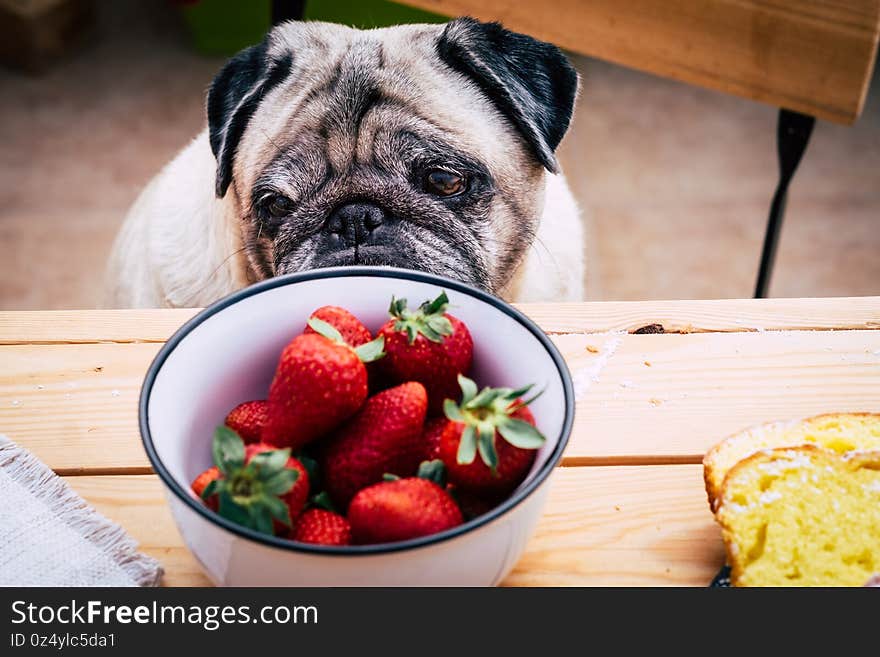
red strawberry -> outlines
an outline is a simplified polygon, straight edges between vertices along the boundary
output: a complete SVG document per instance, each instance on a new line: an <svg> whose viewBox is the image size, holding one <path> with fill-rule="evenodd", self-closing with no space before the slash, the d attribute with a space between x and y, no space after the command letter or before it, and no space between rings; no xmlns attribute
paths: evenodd
<svg viewBox="0 0 880 657"><path fill-rule="evenodd" d="M367 374L364 363L383 356L381 338L355 348L346 345L336 329L319 319L313 319L308 322L313 329L322 333L297 336L286 346L280 357L268 396L267 420L262 435L263 442L276 447L289 447L296 450L341 424L362 406L367 396Z"/></svg>
<svg viewBox="0 0 880 657"><path fill-rule="evenodd" d="M345 517L337 513L325 509L313 508L303 512L290 536L293 540L305 543L327 545L350 545L352 540L351 533L351 526Z"/></svg>
<svg viewBox="0 0 880 657"><path fill-rule="evenodd" d="M384 338L386 356L379 365L385 377L395 384L410 381L419 381L427 388L430 415L442 414L443 403L446 398L458 398L457 376L468 372L472 364L473 342L467 327L461 321L445 312L448 305L448 299L444 291L433 302L424 302L416 312L409 312L405 299L392 299L389 313L392 318L379 330L378 335Z"/></svg>
<svg viewBox="0 0 880 657"><path fill-rule="evenodd" d="M308 499L310 484L308 472L302 463L294 457L289 457L285 466L285 470L292 470L298 473L296 480L290 490L281 496L282 501L287 505L292 523L296 520L305 506ZM277 448L262 443L258 444L251 444L246 446L246 463L250 463L256 455L277 450ZM278 521L274 521L275 535L286 534L289 528L283 527Z"/></svg>
<svg viewBox="0 0 880 657"><path fill-rule="evenodd" d="M423 449L422 456L422 460L431 460L439 458L440 445L443 432L449 421L444 417L428 418L425 423L422 435L422 445Z"/></svg>
<svg viewBox="0 0 880 657"><path fill-rule="evenodd" d="M356 317L344 308L333 306L323 306L312 313L310 320L317 319L328 324L339 332L343 341L350 346L357 347L369 343L373 338L368 328ZM378 361L365 362L367 371L369 394L373 394L391 386L382 377ZM304 334L321 333L307 323Z"/></svg>
<svg viewBox="0 0 880 657"><path fill-rule="evenodd" d="M491 496L509 493L525 478L535 459L536 451L546 440L536 428L533 415L526 407L534 398L524 402L520 399L532 386L514 390L507 388L484 388L479 394L474 382L462 376L460 380L463 394L460 405L449 399L444 406L449 421L442 435L439 456L446 466L449 481L462 490Z"/></svg>
<svg viewBox="0 0 880 657"><path fill-rule="evenodd" d="M322 456L322 471L326 489L339 508L345 509L352 498L359 490L381 480L384 474L389 473L405 476L414 473L422 456L421 437L427 403L426 391L420 383L410 382L384 391L370 398L359 412L329 439Z"/></svg>
<svg viewBox="0 0 880 657"><path fill-rule="evenodd" d="M368 343L372 340L371 332L361 321L346 309L335 306L324 306L314 311L311 315L311 319L317 318L331 325L339 332L346 343L353 347ZM319 333L307 324L303 334Z"/></svg>
<svg viewBox="0 0 880 657"><path fill-rule="evenodd" d="M244 526L269 534L285 535L305 505L309 491L309 478L306 470L298 460L291 457L288 449L279 450L264 444L251 444L246 446L238 435L227 427L218 427L212 448L217 476L210 469L193 481L193 488L203 486L199 494L210 508L217 510L219 514Z"/></svg>
<svg viewBox="0 0 880 657"><path fill-rule="evenodd" d="M197 476L195 480L191 483L191 488L196 495L205 502L208 507L215 511L217 510L217 497L215 495L206 499L203 498L203 492L211 482L219 478L221 474L219 470L216 466L212 466Z"/></svg>
<svg viewBox="0 0 880 657"><path fill-rule="evenodd" d="M431 480L414 477L377 483L362 490L352 499L348 513L355 544L385 543L405 540L437 533L456 526L463 522L462 514L452 497L442 488Z"/></svg>
<svg viewBox="0 0 880 657"><path fill-rule="evenodd" d="M237 406L227 415L224 423L241 437L246 444L260 442L261 434L267 419L267 402L263 400L256 400L242 403Z"/></svg>

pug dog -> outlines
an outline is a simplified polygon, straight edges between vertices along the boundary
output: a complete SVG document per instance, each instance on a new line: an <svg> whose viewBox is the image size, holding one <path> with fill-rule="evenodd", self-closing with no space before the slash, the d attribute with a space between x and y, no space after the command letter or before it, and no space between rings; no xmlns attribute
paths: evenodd
<svg viewBox="0 0 880 657"><path fill-rule="evenodd" d="M442 25L404 25L367 31L321 22L286 22L270 30L264 41L235 55L214 78L207 95L207 128L153 179L133 205L116 240L108 267L108 305L114 307L200 307L263 278L316 268L353 265L372 265L413 269L454 278L512 301L580 301L583 293L583 236L578 210L554 154L569 125L578 89L578 75L558 47L489 23L463 17Z"/></svg>

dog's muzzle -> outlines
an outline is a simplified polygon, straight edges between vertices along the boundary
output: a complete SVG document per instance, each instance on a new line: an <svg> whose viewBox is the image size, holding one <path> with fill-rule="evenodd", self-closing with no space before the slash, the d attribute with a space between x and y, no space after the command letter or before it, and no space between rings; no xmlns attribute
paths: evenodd
<svg viewBox="0 0 880 657"><path fill-rule="evenodd" d="M329 247L335 245L340 249L347 249L376 242L381 239L381 233L385 232L382 227L386 224L388 216L384 209L374 204L365 202L356 202L342 205L333 210L325 225L324 229L329 241Z"/></svg>

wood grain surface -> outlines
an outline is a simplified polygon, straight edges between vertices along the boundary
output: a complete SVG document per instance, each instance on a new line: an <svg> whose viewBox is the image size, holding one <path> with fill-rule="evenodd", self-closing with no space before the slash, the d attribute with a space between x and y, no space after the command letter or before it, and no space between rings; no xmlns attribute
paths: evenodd
<svg viewBox="0 0 880 657"><path fill-rule="evenodd" d="M666 332L738 332L763 330L826 330L848 328L867 329L880 327L880 305L875 297L819 298L627 301L610 301L550 304L538 303L513 304L537 323L547 334L564 333L623 331L631 332L648 325L661 324ZM200 309L139 309L124 310L0 311L0 345L31 344L72 344L102 342L164 342Z"/></svg>
<svg viewBox="0 0 880 657"><path fill-rule="evenodd" d="M581 586L674 585L707 586L723 562L720 534L707 505L699 466L687 466L635 467L561 468L554 473L546 509L535 535L524 556L504 584L518 586ZM74 489L107 517L125 526L143 552L160 560L165 569L164 585L195 586L211 584L179 536L164 497L162 484L155 475L138 476L88 476L67 478Z"/></svg>
<svg viewBox="0 0 880 657"><path fill-rule="evenodd" d="M483 20L500 20L506 27L555 43L560 47L648 72L797 111L839 123L850 124L861 114L873 67L880 27L880 3L876 0L629 0L544 0L538 3L503 0L404 0L408 4L448 16L470 15Z"/></svg>
<svg viewBox="0 0 880 657"><path fill-rule="evenodd" d="M564 458L565 465L696 463L716 440L754 423L840 410L880 411L880 330L827 330L641 335L621 334L561 334L551 336L568 363L579 392L574 430ZM58 472L65 474L121 473L132 474L151 472L137 429L137 403L143 376L160 346L156 343L121 342L100 344L0 345L0 431L28 448ZM591 381L589 376L603 358L601 349L615 341L620 343Z"/></svg>
<svg viewBox="0 0 880 657"><path fill-rule="evenodd" d="M548 503L537 533L506 584L532 586L581 585L707 585L723 560L720 536L707 506L699 462L704 452L720 438L753 424L832 411L880 411L880 297L868 298L597 303L521 306L553 339L571 369L578 398L575 426L562 465L554 474ZM0 313L0 432L34 452L104 514L123 525L140 543L143 550L163 561L168 585L205 585L207 580L181 540L169 512L162 487L144 454L137 426L137 402L144 373L163 343L195 310L161 311L80 311ZM640 334L633 331L649 324L661 324L667 333Z"/></svg>

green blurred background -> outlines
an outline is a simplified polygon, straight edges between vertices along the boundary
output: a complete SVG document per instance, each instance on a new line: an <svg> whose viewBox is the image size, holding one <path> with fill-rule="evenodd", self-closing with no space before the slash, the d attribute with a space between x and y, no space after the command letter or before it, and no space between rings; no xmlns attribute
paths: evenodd
<svg viewBox="0 0 880 657"><path fill-rule="evenodd" d="M272 0L191 0L179 3L181 12L192 37L194 46L198 51L212 55L230 55L261 40L272 23ZM385 0L306 0L303 18L307 20L316 20L340 23L361 28L380 27L403 23L421 23L444 22L446 17Z"/></svg>

